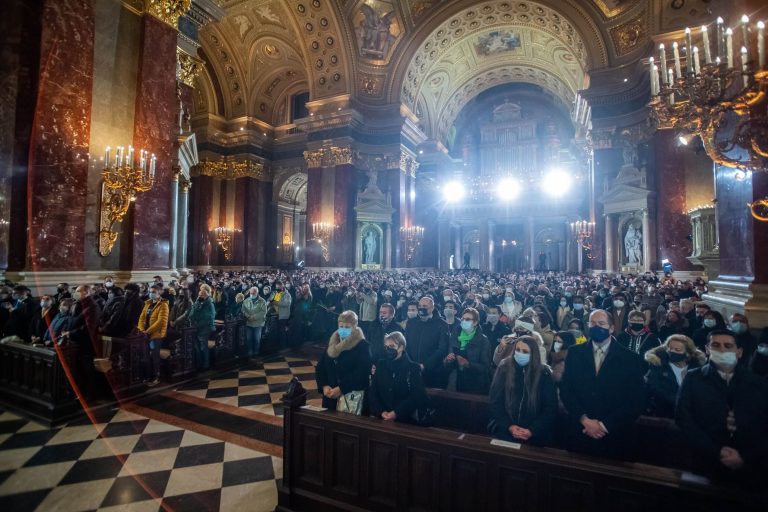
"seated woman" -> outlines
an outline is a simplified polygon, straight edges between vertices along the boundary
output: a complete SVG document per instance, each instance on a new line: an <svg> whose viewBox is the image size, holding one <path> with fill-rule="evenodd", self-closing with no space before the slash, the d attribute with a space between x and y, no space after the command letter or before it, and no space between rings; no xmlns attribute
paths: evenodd
<svg viewBox="0 0 768 512"><path fill-rule="evenodd" d="M318 390L323 395L322 406L327 409L348 411L358 415L362 414L363 398L368 387L371 370L371 363L369 345L365 339L362 331L358 326L358 316L352 311L343 311L338 318L338 329L332 334L327 349L318 363L316 369L316 379ZM359 392L352 396L344 396L352 392Z"/></svg>
<svg viewBox="0 0 768 512"><path fill-rule="evenodd" d="M661 417L674 418L676 403L679 391L686 374L690 371L706 363L706 356L703 352L696 348L692 339L683 335L672 335L660 346L646 352L644 356L650 368L645 376L645 380L648 392L648 412L652 415Z"/></svg>
<svg viewBox="0 0 768 512"><path fill-rule="evenodd" d="M487 394L490 382L491 354L490 343L486 336L479 330L479 312L473 308L466 308L462 314L461 331L452 335L449 339L447 353L443 362L445 368L450 372L447 389L459 392L478 394Z"/></svg>
<svg viewBox="0 0 768 512"><path fill-rule="evenodd" d="M422 381L420 365L412 361L406 352L406 340L402 333L396 331L384 336L384 348L386 352L386 357L376 363L376 371L372 379L369 394L370 415L389 421L417 423L414 413L425 408L428 403L428 398Z"/></svg>
<svg viewBox="0 0 768 512"><path fill-rule="evenodd" d="M500 439L542 445L550 443L558 408L556 390L549 367L542 363L537 341L528 335L515 340L513 355L502 360L495 374L490 391L491 434Z"/></svg>

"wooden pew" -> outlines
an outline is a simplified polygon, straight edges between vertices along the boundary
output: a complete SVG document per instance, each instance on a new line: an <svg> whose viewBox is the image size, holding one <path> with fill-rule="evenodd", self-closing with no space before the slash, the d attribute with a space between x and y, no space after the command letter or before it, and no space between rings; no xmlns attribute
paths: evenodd
<svg viewBox="0 0 768 512"><path fill-rule="evenodd" d="M56 351L52 348L38 348L22 343L8 342L0 345L0 403L44 423L54 426L68 420L79 413L80 405L67 377L65 368L76 369L75 361L76 351L74 347L59 347Z"/></svg>
<svg viewBox="0 0 768 512"><path fill-rule="evenodd" d="M559 450L524 446L517 449L491 445L491 438L400 424L328 411L320 412L300 408L306 402L306 391L294 384L285 397L283 478L279 483L277 512L346 510L351 511L546 511L593 512L597 511L676 512L687 510L755 512L764 509L766 497L728 487L713 485L679 470L635 463L622 463L581 456Z"/></svg>

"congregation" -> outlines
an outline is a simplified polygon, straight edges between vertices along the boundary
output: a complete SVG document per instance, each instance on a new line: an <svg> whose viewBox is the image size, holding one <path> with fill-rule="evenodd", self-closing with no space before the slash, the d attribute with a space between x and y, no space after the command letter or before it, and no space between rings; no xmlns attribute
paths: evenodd
<svg viewBox="0 0 768 512"><path fill-rule="evenodd" d="M489 397L490 435L511 442L560 447L586 454L623 460L633 460L632 426L640 415L673 418L696 465L692 469L719 478L751 483L768 468L768 450L761 441L768 424L768 329L756 337L743 313L726 319L700 299L708 291L704 280L684 281L652 274L597 276L549 272L504 274L484 272L297 272L194 272L167 283L159 275L151 282L120 285L109 275L100 283L73 285L61 282L55 292L32 298L29 288L10 283L0 289L2 338L54 349L68 343L78 348L78 363L86 376L102 351L101 338L143 332L147 338L146 379L150 386L159 383L162 348L188 326L196 328L195 365L201 371L210 367L209 341L217 320L243 319L246 332L245 357L257 357L266 338L280 348L297 348L305 342L330 339L315 370L323 408L428 426L433 409L425 389L436 388Z"/></svg>

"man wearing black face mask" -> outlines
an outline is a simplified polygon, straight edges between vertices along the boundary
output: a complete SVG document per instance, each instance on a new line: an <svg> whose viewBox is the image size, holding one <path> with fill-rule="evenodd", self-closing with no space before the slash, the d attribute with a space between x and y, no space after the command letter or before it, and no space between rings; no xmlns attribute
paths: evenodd
<svg viewBox="0 0 768 512"><path fill-rule="evenodd" d="M447 326L434 312L434 301L430 296L424 296L418 302L418 317L407 320L405 332L408 341L407 350L412 360L420 365L424 375L424 382L427 387L445 387L447 377L443 369L442 361L445 356L441 347L447 339Z"/></svg>
<svg viewBox="0 0 768 512"><path fill-rule="evenodd" d="M610 317L605 310L594 310L589 317L589 342L569 348L560 388L562 401L569 413L569 444L571 450L598 456L626 459L631 449L631 436L634 423L643 410L645 402L643 377L645 366L641 357L623 347L612 338L613 328Z"/></svg>
<svg viewBox="0 0 768 512"><path fill-rule="evenodd" d="M403 332L402 328L394 319L395 312L394 305L387 303L380 305L378 321L373 323L370 327L370 338L367 338L370 344L371 358L374 363L379 360L385 358L384 341L385 337L394 332Z"/></svg>

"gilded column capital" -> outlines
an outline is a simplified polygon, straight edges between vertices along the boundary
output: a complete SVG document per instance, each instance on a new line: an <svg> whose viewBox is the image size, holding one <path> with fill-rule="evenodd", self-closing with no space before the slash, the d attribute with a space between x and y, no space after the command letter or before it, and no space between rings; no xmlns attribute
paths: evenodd
<svg viewBox="0 0 768 512"><path fill-rule="evenodd" d="M339 165L352 164L352 149L348 146L341 147L335 146L330 146L314 150L309 150L304 152L304 158L308 168L312 168L331 167Z"/></svg>
<svg viewBox="0 0 768 512"><path fill-rule="evenodd" d="M172 182L176 182L177 183L179 182L182 169L179 165L173 165L172 168Z"/></svg>
<svg viewBox="0 0 768 512"><path fill-rule="evenodd" d="M415 178L419 165L415 158L407 153L401 151L400 160L400 170L404 173L410 176Z"/></svg>
<svg viewBox="0 0 768 512"><path fill-rule="evenodd" d="M200 74L203 70L204 66L204 62L202 60L190 55L177 46L177 65L176 76L177 80L190 87L194 87L194 81Z"/></svg>
<svg viewBox="0 0 768 512"><path fill-rule="evenodd" d="M217 161L203 160L193 167L194 175L209 176L215 179L228 180L234 180L240 178L252 178L263 181L270 179L269 173L263 163L250 160L238 161L224 159Z"/></svg>
<svg viewBox="0 0 768 512"><path fill-rule="evenodd" d="M179 182L180 192L183 193L188 193L191 188L192 184L191 181L182 175L180 178Z"/></svg>
<svg viewBox="0 0 768 512"><path fill-rule="evenodd" d="M163 22L173 27L174 29L178 29L178 19L183 16L190 7L191 0L145 0L145 11L149 14Z"/></svg>

